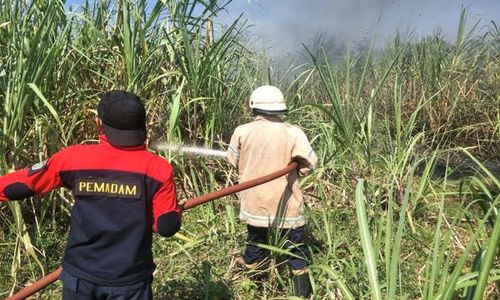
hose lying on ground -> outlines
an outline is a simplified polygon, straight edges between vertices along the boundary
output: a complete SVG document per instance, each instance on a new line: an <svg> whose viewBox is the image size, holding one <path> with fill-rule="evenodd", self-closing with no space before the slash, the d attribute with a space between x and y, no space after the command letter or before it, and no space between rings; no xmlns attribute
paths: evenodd
<svg viewBox="0 0 500 300"><path fill-rule="evenodd" d="M280 170L264 176L219 190L197 197L188 199L181 209L186 210L210 201L244 190L260 185L285 175L297 168L297 162L291 162L288 166ZM22 290L6 299L8 300L22 300L34 294L57 280L58 280L63 268L59 267L59 268L31 285L24 288Z"/></svg>

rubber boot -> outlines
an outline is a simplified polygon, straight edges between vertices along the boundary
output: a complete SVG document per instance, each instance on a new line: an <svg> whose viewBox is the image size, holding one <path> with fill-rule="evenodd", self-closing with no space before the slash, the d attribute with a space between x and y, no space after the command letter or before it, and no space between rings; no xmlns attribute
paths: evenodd
<svg viewBox="0 0 500 300"><path fill-rule="evenodd" d="M303 272L300 274L294 275L292 279L293 279L293 285L294 295L300 297L306 298L306 299L310 297L312 291L309 276L307 272Z"/></svg>
<svg viewBox="0 0 500 300"><path fill-rule="evenodd" d="M267 280L269 276L268 267L269 269L269 262L266 258L266 260L257 263L249 264L245 264L247 272L249 278L256 282L261 283Z"/></svg>

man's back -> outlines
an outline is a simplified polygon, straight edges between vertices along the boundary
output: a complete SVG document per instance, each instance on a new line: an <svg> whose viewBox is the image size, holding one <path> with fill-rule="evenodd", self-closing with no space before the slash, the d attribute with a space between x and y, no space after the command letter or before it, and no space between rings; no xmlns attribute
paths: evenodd
<svg viewBox="0 0 500 300"><path fill-rule="evenodd" d="M164 160L144 150L143 146L124 149L112 146L104 140L99 145L70 147L60 153L61 157L55 157L54 163L58 163L59 175L64 186L72 190L76 200L72 209L71 230L63 262L63 268L75 276L94 282L111 285L132 283L143 280L151 275L154 269L151 248L153 219L165 211L175 210L175 190L173 186L173 171L171 166ZM168 202L154 201L159 196ZM171 182L172 186L166 186L163 182ZM156 207L157 213L153 213L156 205L164 207Z"/></svg>
<svg viewBox="0 0 500 300"><path fill-rule="evenodd" d="M294 157L302 157L307 158L313 152L304 133L298 128L282 121L279 117L267 116L257 116L253 122L242 125L237 128L232 137L228 153L228 160L238 168L241 182L253 179L281 169L291 162ZM298 172L293 172L287 177L282 177L254 188L244 191L239 195L242 201L240 217L248 223L257 226L294 227L304 225L303 214L302 195L298 186Z"/></svg>
<svg viewBox="0 0 500 300"><path fill-rule="evenodd" d="M289 124L282 122L279 118L273 117L262 117L258 116L253 122L242 125L235 130L235 134L239 136L240 147L239 152L240 153L238 166L240 177L240 181L245 181L265 175L284 167L291 161L291 152L293 145L293 138L290 131L291 127Z"/></svg>

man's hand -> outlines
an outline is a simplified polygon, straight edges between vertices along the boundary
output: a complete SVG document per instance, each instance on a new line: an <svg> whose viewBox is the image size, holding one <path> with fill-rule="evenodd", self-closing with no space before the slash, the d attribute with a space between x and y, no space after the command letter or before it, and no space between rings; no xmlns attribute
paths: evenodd
<svg viewBox="0 0 500 300"><path fill-rule="evenodd" d="M187 202L187 199L183 199L178 202L178 206L179 206L182 212L184 210L184 206Z"/></svg>
<svg viewBox="0 0 500 300"><path fill-rule="evenodd" d="M292 158L293 160L294 161L298 163L298 171L301 176L305 176L306 175L310 172L312 168L309 162L305 159L299 156L296 156Z"/></svg>

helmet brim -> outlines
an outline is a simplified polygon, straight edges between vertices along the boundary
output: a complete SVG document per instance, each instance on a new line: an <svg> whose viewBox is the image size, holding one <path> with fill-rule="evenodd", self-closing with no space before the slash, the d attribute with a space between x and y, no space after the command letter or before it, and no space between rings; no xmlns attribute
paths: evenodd
<svg viewBox="0 0 500 300"><path fill-rule="evenodd" d="M116 146L124 147L139 146L144 144L146 140L146 131L140 130L127 130L117 129L110 126L104 123L103 124L103 130L109 143Z"/></svg>
<svg viewBox="0 0 500 300"><path fill-rule="evenodd" d="M253 114L258 115L262 115L273 116L286 114L288 113L288 109L280 110L272 111L274 110L266 110L255 108L253 108Z"/></svg>

